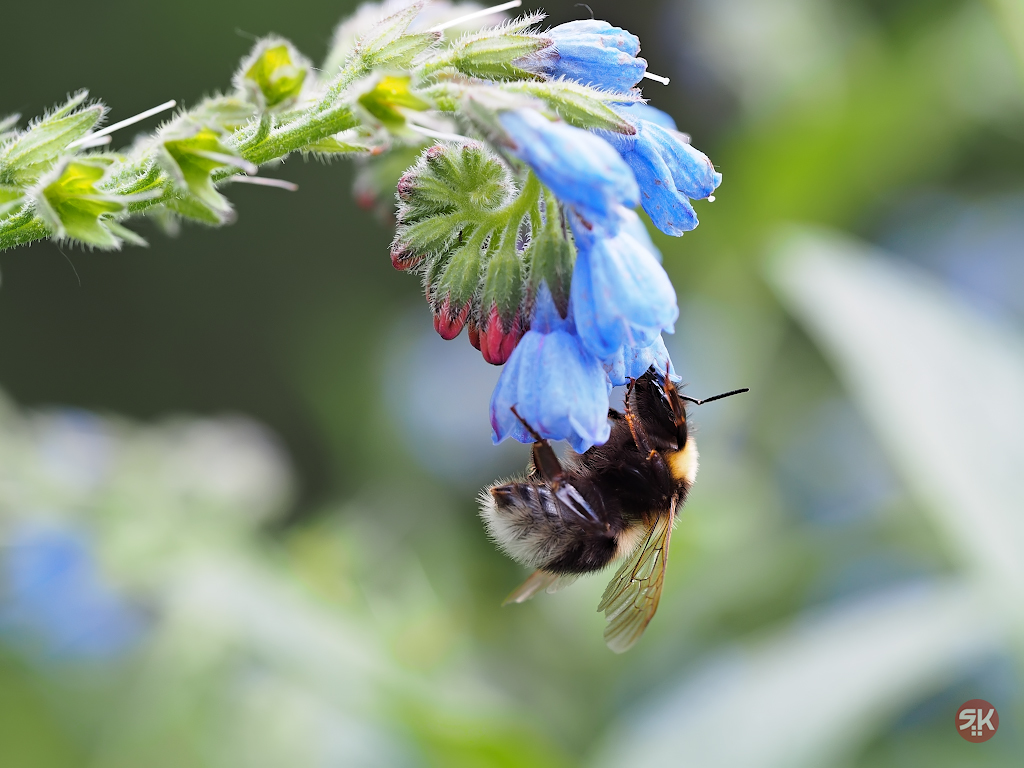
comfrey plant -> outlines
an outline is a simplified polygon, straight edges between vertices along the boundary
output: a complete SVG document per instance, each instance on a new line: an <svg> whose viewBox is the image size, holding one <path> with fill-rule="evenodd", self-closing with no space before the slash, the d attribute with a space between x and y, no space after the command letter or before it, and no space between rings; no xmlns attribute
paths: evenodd
<svg viewBox="0 0 1024 768"><path fill-rule="evenodd" d="M637 37L602 20L575 21L542 31L537 12L494 27L473 29L474 20L521 4L516 0L488 10L418 0L399 5L365 6L337 30L331 52L319 71L286 40L270 37L259 42L234 75L234 91L207 99L119 153L106 148L113 130L161 109L97 131L107 109L80 91L59 108L19 130L17 115L0 122L0 250L46 238L109 249L144 241L123 222L143 214L172 229L181 218L215 226L232 221L233 209L221 192L226 183L239 181L289 187L285 181L255 176L260 168L298 152L321 160L349 154L364 157L363 191L380 192L387 175L384 159L431 144L397 182L398 225L390 256L395 267L421 276L437 332L448 340L463 332L489 363L505 366L490 404L494 439L533 441L522 420L544 438L568 440L578 452L607 440L609 391L654 367L661 373L672 366L660 334L672 330L678 314L676 295L635 207L642 206L659 230L676 237L698 225L690 200L710 198L722 178L666 114L647 105L636 85L648 75ZM445 30L472 30L448 38Z"/></svg>

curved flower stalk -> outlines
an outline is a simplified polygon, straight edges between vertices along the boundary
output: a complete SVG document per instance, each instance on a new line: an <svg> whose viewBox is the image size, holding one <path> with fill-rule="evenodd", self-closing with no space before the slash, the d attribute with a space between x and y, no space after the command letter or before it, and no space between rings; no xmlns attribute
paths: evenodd
<svg viewBox="0 0 1024 768"><path fill-rule="evenodd" d="M298 152L321 160L353 155L361 165L356 184L359 204L375 208L397 188L397 229L390 253L393 266L421 277L436 331L447 340L465 333L487 362L506 366L491 406L495 438L531 439L511 410L512 406L548 439L567 439L580 451L607 438L608 391L653 367L673 375L661 333L671 331L678 314L676 295L636 209L641 204L659 229L677 236L698 226L691 200L710 198L722 177L666 114L646 105L637 84L648 74L637 37L602 20L576 21L542 31L537 13L495 25L478 10L437 0L400 1L362 8L337 30L327 58L319 70L288 41L272 36L258 42L235 72L232 91L179 111L153 133L120 153L108 148L114 126L99 128L107 110L82 91L54 111L20 129L18 116L0 120L0 250L46 238L106 249L144 242L125 224L147 214L172 229L179 219L220 227L237 218L224 189L235 180L288 188L286 180L262 178L260 169Z"/></svg>

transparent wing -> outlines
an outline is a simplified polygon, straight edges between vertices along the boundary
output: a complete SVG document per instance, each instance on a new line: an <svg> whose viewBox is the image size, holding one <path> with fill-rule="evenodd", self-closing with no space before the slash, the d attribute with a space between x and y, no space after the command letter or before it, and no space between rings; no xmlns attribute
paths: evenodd
<svg viewBox="0 0 1024 768"><path fill-rule="evenodd" d="M641 636L657 610L663 586L671 533L675 515L674 503L668 514L660 517L652 527L643 541L625 561L605 590L598 611L604 611L608 622L604 635L608 647L616 653L624 652L633 646Z"/></svg>
<svg viewBox="0 0 1024 768"><path fill-rule="evenodd" d="M521 603L527 601L543 590L549 593L553 593L573 583L578 577L577 575L560 575L541 570L537 570L521 585L504 600L503 605L511 603Z"/></svg>

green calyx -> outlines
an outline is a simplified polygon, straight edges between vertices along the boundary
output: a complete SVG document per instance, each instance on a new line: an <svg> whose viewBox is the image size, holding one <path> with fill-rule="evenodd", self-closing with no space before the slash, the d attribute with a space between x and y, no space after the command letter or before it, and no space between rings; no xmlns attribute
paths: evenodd
<svg viewBox="0 0 1024 768"><path fill-rule="evenodd" d="M297 102L310 70L308 61L298 53L287 41L272 38L258 43L252 54L242 65L236 78L236 84L246 95L250 101L267 110L281 109L289 107Z"/></svg>
<svg viewBox="0 0 1024 768"><path fill-rule="evenodd" d="M230 204L214 187L214 173L224 170L248 169L252 166L222 143L219 133L210 128L185 124L170 133L171 138L166 138L162 143L164 164L185 200L176 204L176 211L191 218L210 223L221 223L231 214Z"/></svg>
<svg viewBox="0 0 1024 768"><path fill-rule="evenodd" d="M559 313L564 317L568 314L568 308L572 275L575 263L575 248L562 219L560 207L552 194L545 189L544 199L545 207L545 218L543 224L535 228L535 234L525 255L530 271L528 296L532 302L542 282L546 282Z"/></svg>
<svg viewBox="0 0 1024 768"><path fill-rule="evenodd" d="M102 164L84 160L68 162L56 170L52 178L45 179L33 194L37 209L57 237L76 239L86 244L103 249L118 248L123 239L137 244L144 244L140 237L114 222L111 216L125 211L126 201L101 191L96 185L104 178L107 168Z"/></svg>

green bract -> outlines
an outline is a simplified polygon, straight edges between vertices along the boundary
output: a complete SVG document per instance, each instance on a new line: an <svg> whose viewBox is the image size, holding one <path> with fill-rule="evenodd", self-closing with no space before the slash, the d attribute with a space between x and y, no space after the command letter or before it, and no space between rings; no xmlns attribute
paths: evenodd
<svg viewBox="0 0 1024 768"><path fill-rule="evenodd" d="M143 244L141 238L113 221L111 216L125 211L126 201L101 191L96 185L107 174L104 164L82 160L67 162L44 180L33 194L37 209L52 228L54 235L61 238L73 238L94 247L112 249L119 247L122 239L136 244Z"/></svg>
<svg viewBox="0 0 1024 768"><path fill-rule="evenodd" d="M30 125L28 129L15 135L0 151L0 183L18 185L25 185L34 183L55 164L71 143L84 137L104 115L106 108L98 104L80 108L89 95L84 90L77 93L58 109Z"/></svg>

